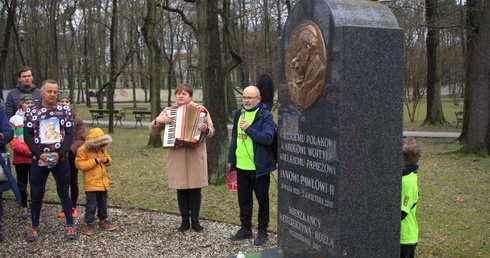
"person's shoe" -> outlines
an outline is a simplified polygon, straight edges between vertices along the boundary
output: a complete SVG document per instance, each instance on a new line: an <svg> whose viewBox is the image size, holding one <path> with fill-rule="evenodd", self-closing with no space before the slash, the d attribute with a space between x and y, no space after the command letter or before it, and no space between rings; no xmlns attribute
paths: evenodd
<svg viewBox="0 0 490 258"><path fill-rule="evenodd" d="M25 206L22 210L21 214L21 218L25 220L26 219L29 217L30 213L29 214L29 209L26 207Z"/></svg>
<svg viewBox="0 0 490 258"><path fill-rule="evenodd" d="M234 241L238 241L252 238L253 236L252 230L251 229L247 229L243 227L234 235L232 235L230 236L230 240Z"/></svg>
<svg viewBox="0 0 490 258"><path fill-rule="evenodd" d="M40 236L40 232L39 229L33 228L31 228L29 235L27 239L28 242L36 242Z"/></svg>
<svg viewBox="0 0 490 258"><path fill-rule="evenodd" d="M111 231L117 229L117 226L113 225L112 224L110 221L106 220L103 220L99 222L99 229Z"/></svg>
<svg viewBox="0 0 490 258"><path fill-rule="evenodd" d="M62 211L58 213L57 216L59 218L65 218L65 214L64 211Z"/></svg>
<svg viewBox="0 0 490 258"><path fill-rule="evenodd" d="M177 230L179 232L184 232L190 229L190 223L188 215L187 217L182 217L181 225L180 226Z"/></svg>
<svg viewBox="0 0 490 258"><path fill-rule="evenodd" d="M68 226L66 229L66 239L69 240L76 240L78 239L78 235L76 234L75 227L71 226Z"/></svg>
<svg viewBox="0 0 490 258"><path fill-rule="evenodd" d="M257 236L254 241L254 245L259 246L259 245L263 245L268 239L268 235L266 230L264 229L259 229L258 232Z"/></svg>
<svg viewBox="0 0 490 258"><path fill-rule="evenodd" d="M196 232L201 232L203 231L203 227L200 224L198 219L193 219L195 218L191 219L192 229Z"/></svg>
<svg viewBox="0 0 490 258"><path fill-rule="evenodd" d="M78 213L77 209L73 207L72 210L72 217L74 218L78 218Z"/></svg>
<svg viewBox="0 0 490 258"><path fill-rule="evenodd" d="M94 235L94 224L92 223L88 223L86 224L85 235L90 236Z"/></svg>

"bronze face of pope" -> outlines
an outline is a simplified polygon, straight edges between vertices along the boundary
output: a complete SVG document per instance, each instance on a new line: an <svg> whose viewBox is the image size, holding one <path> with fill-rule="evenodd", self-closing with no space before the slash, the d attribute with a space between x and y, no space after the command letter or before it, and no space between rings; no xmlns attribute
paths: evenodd
<svg viewBox="0 0 490 258"><path fill-rule="evenodd" d="M290 66L286 68L286 75L288 83L288 91L293 102L304 109L310 108L318 99L321 95L325 85L327 69L326 62L326 49L324 39L320 30L316 24L310 21L303 21L294 29L291 35L286 53L286 65Z"/></svg>

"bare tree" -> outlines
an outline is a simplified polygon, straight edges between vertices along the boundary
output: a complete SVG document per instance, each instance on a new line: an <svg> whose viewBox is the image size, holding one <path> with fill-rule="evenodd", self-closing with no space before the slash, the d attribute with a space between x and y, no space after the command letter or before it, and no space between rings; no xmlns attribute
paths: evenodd
<svg viewBox="0 0 490 258"><path fill-rule="evenodd" d="M223 6L221 16L223 22L222 39L222 50L225 54L223 56L224 65L223 69L223 73L225 77L225 95L226 101L224 106L227 114L228 114L237 107L237 102L235 96L236 80L233 79L234 75L233 71L243 62L243 57L238 47L241 43L243 47L245 42L239 43L239 41L244 38L236 35L239 34L236 29L237 27L235 22L237 14L231 11L232 4L229 0L223 1ZM243 73L243 65L239 70Z"/></svg>
<svg viewBox="0 0 490 258"><path fill-rule="evenodd" d="M427 35L426 39L427 55L427 112L426 117L423 123L425 125L439 125L448 123L445 118L443 112L441 100L441 82L440 78L441 76L439 62L439 54L440 32L438 27L438 0L425 0L426 8Z"/></svg>
<svg viewBox="0 0 490 258"><path fill-rule="evenodd" d="M17 5L17 0L12 0L9 2L5 0L5 5L2 9L6 10L7 16L5 25L4 30L4 36L0 53L0 98L4 100L3 92L4 84L3 86L4 78L4 73L6 64L10 41L10 36L12 32L12 28L14 29L14 33L17 37L17 32L15 31L14 22L14 11ZM17 43L18 46L18 39Z"/></svg>
<svg viewBox="0 0 490 258"><path fill-rule="evenodd" d="M226 174L226 164L228 148L228 141L223 141L223 139L228 139L227 115L223 110L223 104L225 101L225 83L222 69L221 46L219 38L215 36L220 34L219 30L218 13L218 0L205 0L200 3L203 14L199 18L200 66L202 67L204 83L203 88L203 101L212 116L213 122L215 126L215 135L209 140L209 145L214 147L208 149L208 164L210 180L217 183L222 176ZM198 4L201 1L197 0Z"/></svg>
<svg viewBox="0 0 490 258"><path fill-rule="evenodd" d="M147 0L147 15L145 19L144 25L141 30L142 30L143 37L149 51L150 65L149 70L151 97L151 103L152 117L156 117L159 113L161 109L160 98L160 89L161 82L160 73L158 69L161 65L161 48L158 44L155 33L157 6L155 0ZM162 143L161 135L150 135L148 146L161 147L163 142Z"/></svg>
<svg viewBox="0 0 490 258"><path fill-rule="evenodd" d="M109 31L110 64L108 81L98 90L99 95L104 90L106 90L107 104L107 108L109 111L109 121L108 125L109 133L114 133L114 94L118 78L128 65L134 52L134 44L138 41L139 37L127 39L126 43L127 47L125 55L120 55L120 42L123 41L119 39L119 15L120 17L118 0L111 0L112 2L110 6L112 7L110 28Z"/></svg>
<svg viewBox="0 0 490 258"><path fill-rule="evenodd" d="M78 1L73 1L72 4L65 7L65 11L62 18L65 22L64 26L62 27L62 31L64 36L64 40L62 41L65 58L66 60L62 67L66 67L66 75L68 83L69 89L69 96L71 100L74 100L75 84L76 55L77 49L77 41L73 17L76 11L76 6ZM62 70L62 76L64 73L63 68ZM75 105L72 106L76 109Z"/></svg>
<svg viewBox="0 0 490 258"><path fill-rule="evenodd" d="M469 145L469 151L477 154L490 155L490 50L487 43L490 42L490 0L467 0L467 20L468 24L467 39L467 54L466 58L467 66L465 95L464 116L462 135L457 139Z"/></svg>
<svg viewBox="0 0 490 258"><path fill-rule="evenodd" d="M264 52L263 54L265 58L266 61L264 70L259 73L270 73L274 72L272 67L275 62L271 61L273 60L272 51L272 44L277 45L277 41L271 42L271 37L274 37L271 34L271 27L270 29L271 20L270 13L269 0L263 0L263 12L264 10L263 17L264 23L263 28L264 48Z"/></svg>
<svg viewBox="0 0 490 258"><path fill-rule="evenodd" d="M426 93L427 79L427 64L425 39L426 27L420 22L424 20L424 7L421 1L415 1L408 0L404 1L396 1L391 7L398 21L400 27L404 28L405 32L404 49L405 56L404 63L404 87L405 91L404 98L404 103L407 110L411 122L415 122L420 102Z"/></svg>
<svg viewBox="0 0 490 258"><path fill-rule="evenodd" d="M48 36L46 39L46 44L44 45L46 53L46 56L50 56L50 62L46 62L46 73L44 78L52 78L60 82L59 69L58 42L58 22L57 24L58 15L57 10L60 9L58 5L57 0L50 0L48 6L49 9L47 17L48 23Z"/></svg>
<svg viewBox="0 0 490 258"><path fill-rule="evenodd" d="M118 54L119 50L117 42L118 34L118 25L119 21L118 14L118 0L112 0L112 11L110 33L110 61L109 80L108 84L107 97L109 113L109 121L108 125L109 129L109 133L114 133L114 125L113 123L114 119L114 115L112 111L114 110L114 93L117 81L119 74L119 65Z"/></svg>

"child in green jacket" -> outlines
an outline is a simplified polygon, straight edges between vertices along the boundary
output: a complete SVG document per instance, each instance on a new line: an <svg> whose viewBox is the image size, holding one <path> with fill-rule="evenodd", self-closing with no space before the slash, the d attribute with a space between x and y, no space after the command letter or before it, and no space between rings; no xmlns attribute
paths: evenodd
<svg viewBox="0 0 490 258"><path fill-rule="evenodd" d="M415 256L415 250L418 240L418 225L416 217L416 210L419 197L418 186L418 177L417 175L418 167L417 163L421 155L421 150L414 138L406 138L403 142L403 161L402 184L401 207L401 215L400 256L402 258L410 258Z"/></svg>

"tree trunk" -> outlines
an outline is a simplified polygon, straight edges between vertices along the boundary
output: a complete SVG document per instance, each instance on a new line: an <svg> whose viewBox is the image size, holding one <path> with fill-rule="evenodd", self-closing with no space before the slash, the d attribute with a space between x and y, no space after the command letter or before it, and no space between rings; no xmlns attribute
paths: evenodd
<svg viewBox="0 0 490 258"><path fill-rule="evenodd" d="M273 70L272 65L273 67L273 63L277 63L278 62L273 62L272 53L272 48L270 26L270 19L271 21L270 15L269 0L263 0L264 10L264 27L263 31L264 43L264 48L265 66L265 70L260 72L259 74L254 74L254 78L258 78L258 75L263 73L267 73L271 74ZM273 42L276 43L278 42Z"/></svg>
<svg viewBox="0 0 490 258"><path fill-rule="evenodd" d="M47 44L48 55L50 58L48 63L47 61L47 78L51 78L59 81L60 79L58 70L59 66L58 49L58 40L57 17L57 0L51 0L49 7L49 18L48 16L49 24L49 31L51 36L48 39L48 46Z"/></svg>
<svg viewBox="0 0 490 258"><path fill-rule="evenodd" d="M117 35L118 31L118 0L112 0L112 12L110 32L110 62L109 81L108 88L106 92L107 101L108 103L109 114L108 133L114 133L114 115L112 111L114 110L114 94L116 86L118 75L118 61L119 56Z"/></svg>
<svg viewBox="0 0 490 258"><path fill-rule="evenodd" d="M150 64L149 71L151 97L151 110L153 118L157 116L160 112L161 108L160 101L160 89L161 81L160 76L159 67L161 67L161 49L158 44L155 37L156 13L156 4L155 0L147 0L147 15L144 24L142 28L142 32L144 39L149 51ZM161 135L150 135L149 140L147 146L160 147L163 145Z"/></svg>
<svg viewBox="0 0 490 258"><path fill-rule="evenodd" d="M219 35L218 10L217 0L205 0L196 2L201 5L202 14L199 18L200 48L200 60L203 73L203 102L209 111L212 118L215 129L215 135L208 141L208 172L210 181L215 183L227 173L227 156L229 144L228 138L227 119L227 115L224 109L223 103L225 103L225 84L222 72L221 46L219 40L215 35Z"/></svg>
<svg viewBox="0 0 490 258"><path fill-rule="evenodd" d="M77 92L77 98L76 102L77 104L85 102L85 98L86 96L84 93L83 83L82 80L83 75L83 71L78 65L76 74ZM78 59L78 64L83 64L82 58L80 56Z"/></svg>
<svg viewBox="0 0 490 258"><path fill-rule="evenodd" d="M463 118L463 122L462 131L460 136L458 140L464 143L467 143L467 138L469 122L469 118L471 115L471 97L472 87L470 77L470 70L472 70L473 63L474 49L475 45L474 42L476 39L477 34L479 25L480 13L479 7L482 1L483 0L466 0L466 35L465 68L465 79L464 96L465 94L464 103L464 111L466 114Z"/></svg>
<svg viewBox="0 0 490 258"><path fill-rule="evenodd" d="M4 72L7 59L11 33L14 16L15 11L14 11L17 6L17 2L16 0L12 0L10 3L10 8L7 12L7 17L4 29L4 41L3 39L0 55L0 98L4 100L3 92L4 86L3 82L5 82L4 77L3 77L5 73Z"/></svg>
<svg viewBox="0 0 490 258"><path fill-rule="evenodd" d="M230 0L225 0L227 1L223 1L223 13L222 17L223 25L223 42L222 46L223 56L223 60L224 64L222 70L224 75L223 79L225 83L224 87L225 91L225 101L223 104L226 114L231 114L231 111L237 108L237 106L234 91L236 84L233 79L232 80L233 75L232 71L240 65L243 61L242 55L235 45L238 45L233 42L238 42L239 40L243 40L243 37L235 39L233 36L237 34L234 31L234 26L230 19L233 15L230 8ZM241 44L242 48L244 45L243 41ZM239 72L244 70L239 68Z"/></svg>
<svg viewBox="0 0 490 258"><path fill-rule="evenodd" d="M475 0L471 0L466 2L468 7L467 15L468 27L472 30L468 32L467 45L467 82L465 96L465 100L463 128L463 132L458 140L467 143L473 153L490 155L490 50L487 43L490 42L490 0L484 0L484 2L479 2ZM483 5L483 9L478 8Z"/></svg>
<svg viewBox="0 0 490 258"><path fill-rule="evenodd" d="M74 97L75 88L75 84L76 50L75 46L76 38L75 28L74 27L72 17L75 12L76 8L76 2L75 5L69 9L71 12L67 12L67 20L68 26L63 27L65 38L64 42L65 46L66 64L68 84L69 88L69 97L72 103L73 108L76 110L76 103ZM66 31L66 27L68 27L70 33L69 34L69 38Z"/></svg>
<svg viewBox="0 0 490 258"><path fill-rule="evenodd" d="M426 8L427 34L426 40L427 54L427 112L425 120L422 124L427 125L442 125L448 123L444 117L441 101L440 68L438 63L439 45L439 30L437 27L437 0L425 0Z"/></svg>

